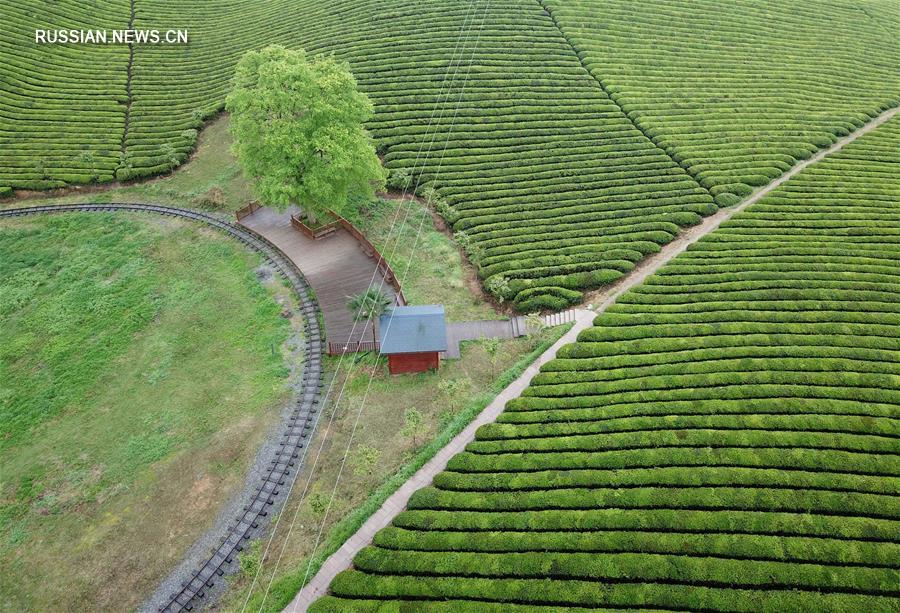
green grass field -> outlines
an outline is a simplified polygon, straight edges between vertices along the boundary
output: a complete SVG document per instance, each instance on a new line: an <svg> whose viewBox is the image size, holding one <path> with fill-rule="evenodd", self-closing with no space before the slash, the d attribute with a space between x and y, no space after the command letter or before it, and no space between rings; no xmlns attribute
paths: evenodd
<svg viewBox="0 0 900 613"><path fill-rule="evenodd" d="M211 522L219 506L240 483L263 433L275 422L286 394L287 369L281 348L291 330L272 294L288 297L284 287L265 288L254 273L259 257L221 235L179 222L122 214L76 214L0 221L0 450L2 510L0 517L0 600L4 610L116 610L136 606Z"/></svg>

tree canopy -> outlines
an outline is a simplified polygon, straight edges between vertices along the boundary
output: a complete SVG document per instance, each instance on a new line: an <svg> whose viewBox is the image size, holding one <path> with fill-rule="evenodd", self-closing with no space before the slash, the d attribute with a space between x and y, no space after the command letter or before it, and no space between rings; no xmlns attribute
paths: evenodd
<svg viewBox="0 0 900 613"><path fill-rule="evenodd" d="M362 124L374 114L371 100L357 89L357 84L346 63L339 62L330 56L307 57L306 52L275 45L246 53L237 64L233 81L233 89L226 101L234 143L233 149L245 173L253 182L256 195L263 204L281 210L296 202L314 221L330 209L340 214L346 212L352 195L371 198L376 190L384 188L385 176L370 136Z"/></svg>

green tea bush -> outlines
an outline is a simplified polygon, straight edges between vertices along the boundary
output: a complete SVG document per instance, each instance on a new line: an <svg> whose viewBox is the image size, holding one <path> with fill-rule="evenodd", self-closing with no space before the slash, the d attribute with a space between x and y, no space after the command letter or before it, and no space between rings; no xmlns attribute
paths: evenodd
<svg viewBox="0 0 900 613"><path fill-rule="evenodd" d="M718 207L731 207L758 186L765 185L797 162L851 132L883 110L900 104L900 87L891 67L900 63L900 47L891 36L897 25L895 7L889 2L875 2L865 9L830 0L803 8L773 0L749 4L735 0L655 0L637 5L627 0L543 0L543 4L581 56L590 72L605 85L632 121L655 143L662 147L712 194ZM834 38L834 24L840 24L846 36Z"/></svg>
<svg viewBox="0 0 900 613"><path fill-rule="evenodd" d="M479 610L493 604L507 608L649 608L718 611L891 610L897 599L900 510L900 210L894 205L900 186L900 119L895 119L809 168L737 215L621 298L535 375L527 389L493 423L481 426L465 451L454 456L430 486L418 490L399 514L331 585L331 596L312 605L315 612L353 608ZM552 285L539 292L523 287L519 295L539 306L566 285Z"/></svg>

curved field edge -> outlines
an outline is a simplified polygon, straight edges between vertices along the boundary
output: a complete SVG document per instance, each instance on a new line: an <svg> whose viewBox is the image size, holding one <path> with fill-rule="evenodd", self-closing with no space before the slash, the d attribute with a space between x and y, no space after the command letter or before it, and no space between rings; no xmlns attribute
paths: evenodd
<svg viewBox="0 0 900 613"><path fill-rule="evenodd" d="M275 408L286 396L284 356L271 350L287 339L289 327L272 295L255 276L259 258L220 236L178 222L98 214L31 217L0 222L8 253L2 258L4 295L3 369L6 373L4 454L5 572L4 599L27 608L55 608L61 601L87 608L122 606L123 597L135 603L181 554L180 548L205 529L214 511L242 479L259 440L277 418ZM186 259L204 267L204 275L181 265ZM197 376L212 371L221 377Z"/></svg>
<svg viewBox="0 0 900 613"><path fill-rule="evenodd" d="M315 603L310 610L372 610L383 607L569 606L652 607L715 610L749 610L893 608L897 603L900 464L900 354L897 262L900 122L896 118L806 169L709 234L638 287L625 294L536 376L531 386L437 476L433 486L417 491L404 512L331 584L332 595Z"/></svg>

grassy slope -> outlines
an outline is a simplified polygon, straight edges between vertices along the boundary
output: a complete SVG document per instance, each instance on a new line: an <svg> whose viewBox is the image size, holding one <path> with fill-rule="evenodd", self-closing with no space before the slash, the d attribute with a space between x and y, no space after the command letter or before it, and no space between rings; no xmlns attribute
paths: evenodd
<svg viewBox="0 0 900 613"><path fill-rule="evenodd" d="M257 584L252 593L251 610L278 611L287 604L302 584L308 567L312 577L325 555L330 554L416 469L492 400L496 393L522 372L534 359L530 352L543 350L568 328L560 327L545 331L541 336L504 341L493 366L482 345L477 342L464 344L462 359L443 362L439 372L390 377L382 360L376 364L366 357L357 366L332 360L330 365L337 373L334 396L346 384L344 395L336 410L334 422L326 437L325 427L335 408L334 402L326 413L310 448L317 451L325 439L318 467L312 472L312 461L301 471L294 494L283 512L285 517L274 538L272 553L263 563L262 582ZM317 532L324 518L312 509L309 499L317 497L326 501L335 485L337 471L346 450L350 433L370 376L372 381L345 470L337 489L333 508L324 522L324 530L316 559L309 566ZM247 573L236 576L233 588L221 605L224 610L241 610L250 585ZM379 463L371 473L356 474L352 468L359 446L373 447L379 451ZM423 428L415 440L402 434L405 410L415 407L424 417ZM446 381L460 381L460 391L450 398L439 386ZM274 571L277 577L265 602L262 596ZM285 556L276 567L275 560L283 547ZM309 495L302 501L300 494L309 485ZM296 512L296 517L290 536L287 531Z"/></svg>
<svg viewBox="0 0 900 613"><path fill-rule="evenodd" d="M900 120L896 118L801 173L691 247L638 288L627 293L539 373L521 397L510 402L496 424L481 427L475 440L429 486L415 493L408 506L331 585L333 595L314 604L315 612L397 609L415 599L417 606L466 611L524 605L639 607L685 610L809 611L894 610L897 605L900 504L900 428L900 305L898 301Z"/></svg>
<svg viewBox="0 0 900 613"><path fill-rule="evenodd" d="M3 466L0 547L0 598L17 610L116 609L136 604L211 520L220 504L240 482L262 434L272 424L285 392L283 358L271 351L285 340L289 327L272 297L251 271L259 259L223 237L177 222L118 215L75 215L7 221L0 224L0 399L0 462Z"/></svg>

